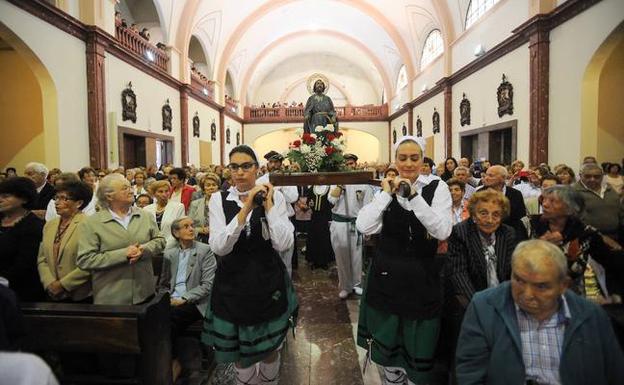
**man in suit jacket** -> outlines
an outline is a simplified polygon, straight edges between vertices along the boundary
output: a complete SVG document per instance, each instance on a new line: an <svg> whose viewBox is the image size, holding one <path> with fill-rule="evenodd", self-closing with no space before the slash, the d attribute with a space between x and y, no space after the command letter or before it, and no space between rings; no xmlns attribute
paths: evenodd
<svg viewBox="0 0 624 385"><path fill-rule="evenodd" d="M512 261L512 281L476 294L467 310L457 346L456 367L458 384L482 384L519 385L529 383L560 383L569 385L584 384L624 384L624 356L615 336L607 315L599 306L588 301L567 290L567 259L557 246L541 240L531 240L519 244L514 253Z"/></svg>
<svg viewBox="0 0 624 385"><path fill-rule="evenodd" d="M55 191L54 187L47 182L48 170L46 166L40 163L32 162L27 164L24 173L25 176L32 180L35 184L37 192L37 199L31 211L40 218L44 218L49 201L54 198Z"/></svg>
<svg viewBox="0 0 624 385"><path fill-rule="evenodd" d="M172 334L173 339L193 323L203 318L207 306L216 268L216 260L214 254L207 244L195 241L195 234L192 217L183 217L175 220L172 224L171 230L174 237L178 242L178 246L166 249L164 254L162 271L158 285L158 292L166 291L170 293L171 299Z"/></svg>
<svg viewBox="0 0 624 385"><path fill-rule="evenodd" d="M514 228L516 235L516 239L520 241L528 239L526 228L523 224L522 219L527 216L527 211L525 206L524 199L521 192L513 188L508 188L505 183L508 174L506 168L500 165L495 165L488 168L482 179L483 186L479 190L486 188L490 188L501 192L508 198L510 205L510 211L509 216L502 222Z"/></svg>

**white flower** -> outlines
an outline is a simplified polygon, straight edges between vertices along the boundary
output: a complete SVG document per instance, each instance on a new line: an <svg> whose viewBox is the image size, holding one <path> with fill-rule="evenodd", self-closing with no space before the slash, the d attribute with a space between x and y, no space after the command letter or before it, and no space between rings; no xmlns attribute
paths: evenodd
<svg viewBox="0 0 624 385"><path fill-rule="evenodd" d="M311 147L309 145L305 144L303 144L300 148L300 152L303 154L307 154L311 152Z"/></svg>
<svg viewBox="0 0 624 385"><path fill-rule="evenodd" d="M334 131L334 127L333 124L328 124L324 129L324 131Z"/></svg>
<svg viewBox="0 0 624 385"><path fill-rule="evenodd" d="M323 126L319 125L315 127L314 131L316 132L320 132L324 130Z"/></svg>
<svg viewBox="0 0 624 385"><path fill-rule="evenodd" d="M317 138L317 135L313 133L310 135L310 136L315 139Z"/></svg>

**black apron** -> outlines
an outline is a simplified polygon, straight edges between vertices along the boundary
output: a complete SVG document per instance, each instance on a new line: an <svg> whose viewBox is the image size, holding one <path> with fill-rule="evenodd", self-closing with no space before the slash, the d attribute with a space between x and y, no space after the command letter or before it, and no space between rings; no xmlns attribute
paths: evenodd
<svg viewBox="0 0 624 385"><path fill-rule="evenodd" d="M287 310L286 286L285 281L285 267L279 255L273 248L270 240L265 240L262 235L262 228L268 226L263 206L254 209L249 223L242 231L231 253L227 255L219 257L211 298L211 309L217 317L238 325L247 326L266 322L277 318ZM228 192L221 192L223 209L227 224L241 211L236 202L226 200Z"/></svg>
<svg viewBox="0 0 624 385"><path fill-rule="evenodd" d="M367 304L379 310L411 319L430 319L439 315L441 304L440 268L435 259L438 241L427 233L425 228L412 212L402 208L395 196L383 215L383 225L376 252L370 270L366 298ZM435 180L422 189L421 195L430 206L439 181Z"/></svg>

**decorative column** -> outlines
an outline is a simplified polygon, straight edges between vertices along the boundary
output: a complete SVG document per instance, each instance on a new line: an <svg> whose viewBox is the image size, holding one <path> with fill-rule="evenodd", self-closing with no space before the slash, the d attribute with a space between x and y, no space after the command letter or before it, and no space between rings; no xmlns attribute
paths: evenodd
<svg viewBox="0 0 624 385"><path fill-rule="evenodd" d="M445 79L444 88L444 116L445 138L445 145L446 157L452 157L452 140L453 136L452 127L452 114L453 110L452 99L452 86L448 79Z"/></svg>
<svg viewBox="0 0 624 385"><path fill-rule="evenodd" d="M413 109L411 105L412 104L408 104L408 133L411 137L413 134Z"/></svg>
<svg viewBox="0 0 624 385"><path fill-rule="evenodd" d="M548 20L538 15L528 31L529 35L530 71L530 104L529 108L530 120L529 151L529 165L538 165L543 162L548 163L549 97L549 29Z"/></svg>
<svg viewBox="0 0 624 385"><path fill-rule="evenodd" d="M220 151L220 155L221 165L225 165L225 153L224 155L225 149L225 136L224 138L225 132L224 126L225 124L225 107L221 107L219 110L219 133Z"/></svg>
<svg viewBox="0 0 624 385"><path fill-rule="evenodd" d="M185 84L180 87L180 111L181 127L181 160L182 166L188 165L189 157L189 144L188 137L189 129L188 124L189 120L188 116L188 103L190 91L190 85Z"/></svg>
<svg viewBox="0 0 624 385"><path fill-rule="evenodd" d="M90 164L93 168L100 169L104 169L108 167L108 160L106 114L105 91L105 43L106 39L102 36L102 32L95 27L88 27L86 44L87 84L89 147Z"/></svg>

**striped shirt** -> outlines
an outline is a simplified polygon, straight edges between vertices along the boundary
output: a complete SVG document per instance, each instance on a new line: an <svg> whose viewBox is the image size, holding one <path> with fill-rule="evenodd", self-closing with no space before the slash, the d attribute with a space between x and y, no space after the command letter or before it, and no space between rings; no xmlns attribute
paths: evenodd
<svg viewBox="0 0 624 385"><path fill-rule="evenodd" d="M559 368L560 360L564 337L565 328L569 321L571 316L565 297L561 295L559 310L548 319L542 322L536 320L519 308L517 304L515 306L522 346L523 359L526 370L526 380L533 380L540 384L560 384Z"/></svg>

